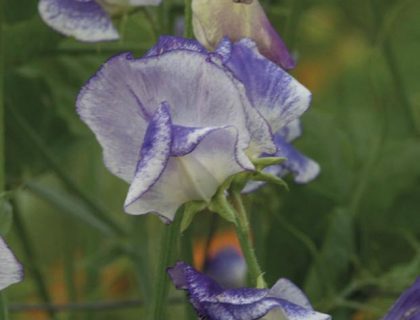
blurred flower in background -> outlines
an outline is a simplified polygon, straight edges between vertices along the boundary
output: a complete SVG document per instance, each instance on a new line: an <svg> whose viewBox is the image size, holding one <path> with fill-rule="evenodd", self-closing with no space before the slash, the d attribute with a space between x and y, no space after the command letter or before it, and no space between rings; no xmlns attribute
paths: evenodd
<svg viewBox="0 0 420 320"><path fill-rule="evenodd" d="M0 291L11 285L20 282L23 278L23 269L22 267L13 254L7 246L6 242L0 236Z"/></svg>
<svg viewBox="0 0 420 320"><path fill-rule="evenodd" d="M286 69L292 69L295 65L294 60L283 41L272 26L258 0L244 0L240 1L230 0L192 0L194 34L199 41L209 50L214 50L221 39L226 36L232 41L237 41L243 38L249 38L256 42L259 50L262 54L274 62Z"/></svg>
<svg viewBox="0 0 420 320"><path fill-rule="evenodd" d="M420 276L411 287L406 290L402 294L392 307L390 311L386 314L383 320L420 320Z"/></svg>
<svg viewBox="0 0 420 320"><path fill-rule="evenodd" d="M226 290L213 280L207 276L199 272L184 262L178 262L175 266L168 268L167 272L177 289L186 290L190 300L198 315L203 318L214 320L239 319L245 320L268 319L307 320L328 320L331 316L314 311L310 303L301 290L288 280L284 279L280 279L271 289L254 289L250 288L230 289Z"/></svg>
<svg viewBox="0 0 420 320"><path fill-rule="evenodd" d="M212 278L224 288L230 288L243 287L246 283L247 266L241 252L240 245L235 232L233 229L228 229L219 231L213 234L210 239L203 238L199 238L194 241L194 264L195 268L203 272Z"/></svg>
<svg viewBox="0 0 420 320"><path fill-rule="evenodd" d="M67 36L73 36L78 40L88 42L108 41L118 39L119 35L111 20L111 15L117 12L122 11L135 6L158 5L162 0L40 0L38 7L41 16L45 23L55 30Z"/></svg>

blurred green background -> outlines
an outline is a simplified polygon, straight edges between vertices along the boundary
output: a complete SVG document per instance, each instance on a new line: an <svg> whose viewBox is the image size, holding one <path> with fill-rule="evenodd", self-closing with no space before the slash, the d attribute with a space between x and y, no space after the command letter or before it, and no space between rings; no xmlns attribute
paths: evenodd
<svg viewBox="0 0 420 320"><path fill-rule="evenodd" d="M288 277L305 290L318 310L333 314L334 319L368 320L381 318L396 298L420 273L420 19L420 2L415 0L267 0L262 2L271 20L297 58L298 67L291 73L313 92L312 108L303 116L304 134L296 145L321 165L321 176L309 185L296 185L289 179L290 192L276 186L267 186L245 198L251 217L257 253L270 286L280 277ZM183 1L165 0L163 6L140 11L115 19L124 38L116 43L83 44L57 34L40 20L35 0L5 0L3 28L4 83L7 192L0 195L7 203L1 212L0 235L8 232L6 238L25 268L25 281L7 290L11 311L11 319L82 319L87 320L146 319L144 304L149 304L156 277L155 270L161 234L166 228L155 216L131 217L123 213L122 206L128 186L109 173L103 165L101 151L93 135L81 122L75 112L75 98L83 83L112 55L122 51L132 51L138 57L152 46L160 33L175 33L176 22L183 14ZM191 240L207 236L214 220L209 213L201 213L182 237L178 257L191 261ZM171 290L170 319L186 319L183 294ZM64 311L41 311L44 304L74 304ZM42 308L25 312L26 308L34 305ZM220 229L227 226L219 221ZM166 17L168 24L161 26Z"/></svg>

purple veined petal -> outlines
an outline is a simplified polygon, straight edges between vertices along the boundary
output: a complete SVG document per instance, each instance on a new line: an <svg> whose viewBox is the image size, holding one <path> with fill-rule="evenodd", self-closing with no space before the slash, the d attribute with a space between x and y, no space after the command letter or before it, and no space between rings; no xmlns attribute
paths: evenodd
<svg viewBox="0 0 420 320"><path fill-rule="evenodd" d="M301 124L299 119L295 119L279 130L276 134L280 134L287 142L290 142L301 136L302 132L302 129Z"/></svg>
<svg viewBox="0 0 420 320"><path fill-rule="evenodd" d="M13 254L10 250L2 237L0 237L0 291L7 287L15 283L20 282L23 278L23 271L22 267Z"/></svg>
<svg viewBox="0 0 420 320"><path fill-rule="evenodd" d="M305 294L293 283L289 280L284 278L280 278L270 290L269 295L273 297L283 299L305 308L309 310L313 310L312 306L309 300Z"/></svg>
<svg viewBox="0 0 420 320"><path fill-rule="evenodd" d="M288 51L284 43L271 25L258 0L254 0L249 4L240 3L230 0L220 0L216 1L202 0L193 0L192 4L194 33L197 39L206 47L211 50L215 49L218 42L225 36L233 41L237 41L243 38L250 38L257 42L259 50L266 57L286 69L292 69L295 65L294 60Z"/></svg>
<svg viewBox="0 0 420 320"><path fill-rule="evenodd" d="M215 295L219 294L223 292L223 288L221 287L213 280L199 272L185 262L179 261L172 267L167 268L167 272L171 279L177 289L187 290L191 290L192 294L200 296L205 299L209 298L211 295ZM193 285L197 282L197 286Z"/></svg>
<svg viewBox="0 0 420 320"><path fill-rule="evenodd" d="M286 125L290 122L298 118L308 109L311 97L311 93L301 84L285 71L259 53L255 43L249 39L244 39L231 45L230 51L225 39L221 42L217 52L223 56L224 64L234 75L238 79L243 83L246 89L246 93L251 103L267 121L271 127L272 131L276 132Z"/></svg>
<svg viewBox="0 0 420 320"><path fill-rule="evenodd" d="M207 49L202 46L198 41L192 39L188 39L181 37L171 36L167 36L163 35L165 36L160 36L158 41L156 45L147 52L145 56L147 57L159 55L163 54L163 53L175 50L187 50L201 53L206 54L208 53Z"/></svg>
<svg viewBox="0 0 420 320"><path fill-rule="evenodd" d="M174 125L172 129L173 131L173 139L171 149L171 156L176 156L178 157L183 156L193 151L200 142L210 133L216 130L221 129L216 127L198 128L192 128Z"/></svg>
<svg viewBox="0 0 420 320"><path fill-rule="evenodd" d="M405 320L420 320L420 277L416 279L416 280L412 286L406 290L405 290L392 307L390 311L386 314L383 320L394 320L398 319Z"/></svg>
<svg viewBox="0 0 420 320"><path fill-rule="evenodd" d="M78 40L88 42L93 42L115 40L119 38L118 33L114 27L108 14L95 0L40 0L38 7L40 14L45 23L55 30L65 35L74 37Z"/></svg>
<svg viewBox="0 0 420 320"><path fill-rule="evenodd" d="M232 76L230 71L224 70L226 74L236 86L240 94L247 121L247 127L251 135L251 142L248 153L251 155L257 155L264 152L266 153L275 152L275 147L272 142L271 135L272 135L268 124L255 108L252 107L246 97L245 88L237 79ZM201 53L206 56L206 59L215 63L216 64L220 64L220 58L224 57L219 53L208 52L200 43L195 40L187 39L181 37L167 36L161 36L156 46L155 46L148 52L146 56L156 56L168 52L176 50L186 50ZM227 40L228 43L231 43Z"/></svg>
<svg viewBox="0 0 420 320"><path fill-rule="evenodd" d="M180 126L198 128L234 126L238 133L238 151L249 147L250 139L248 124L250 117L245 110L244 103L250 104L243 92L238 87L235 80L220 67L208 59L207 55L186 50L175 50L156 57L135 59L129 54L121 54L107 61L100 70L84 87L79 94L77 102L78 111L82 119L94 132L104 151L104 160L111 172L130 183L134 177L138 160L138 153L142 145L148 121L162 101L167 101L170 106L173 123ZM261 117L253 121L264 121Z"/></svg>
<svg viewBox="0 0 420 320"><path fill-rule="evenodd" d="M134 202L127 201L125 208L127 213L134 214L157 213L167 222L172 221L177 210L183 203L194 200L210 201L220 185L230 176L245 170L253 170L253 166L241 148L238 148L238 131L233 127L223 127L208 132L190 153L179 157L170 157L165 168L157 180ZM140 175L136 176L134 183L142 184L143 180ZM131 187L144 190L144 187Z"/></svg>
<svg viewBox="0 0 420 320"><path fill-rule="evenodd" d="M308 309L285 299L270 296L270 293L274 290L245 288L224 290L213 280L209 277L199 272L184 262L178 262L174 267L168 268L168 272L173 282L178 289L186 290L192 304L200 317L211 320L248 320L267 319L278 320L282 319L289 320L329 320L331 316L313 311L311 307ZM300 301L301 296L297 299L295 291L300 289L294 288L292 298ZM285 296L284 291L280 295ZM272 316L278 315L277 319ZM283 282L282 287L286 284Z"/></svg>
<svg viewBox="0 0 420 320"><path fill-rule="evenodd" d="M285 162L280 165L272 167L278 167L282 169L276 174L281 176L289 172L293 173L295 182L300 183L306 183L312 180L317 177L320 171L319 165L313 160L308 158L302 154L290 144L280 135L276 134L274 138L275 143L277 147L276 157L283 157L287 159Z"/></svg>
<svg viewBox="0 0 420 320"><path fill-rule="evenodd" d="M168 161L171 150L172 138L172 126L170 113L168 104L163 102L151 119L145 135L143 145L140 154L140 159L137 166L135 176L130 186L124 206L129 210L130 206L135 202L140 199L142 195L152 188L159 178L164 170Z"/></svg>
<svg viewBox="0 0 420 320"><path fill-rule="evenodd" d="M134 58L129 54L122 54L107 61L97 73L83 87L77 99L77 110L81 118L95 134L103 149L105 164L112 173L130 183L134 177L141 147L143 142L143 137L147 127L147 123L154 111L146 110L134 91L135 85L135 76L128 61ZM162 99L155 107L159 106Z"/></svg>

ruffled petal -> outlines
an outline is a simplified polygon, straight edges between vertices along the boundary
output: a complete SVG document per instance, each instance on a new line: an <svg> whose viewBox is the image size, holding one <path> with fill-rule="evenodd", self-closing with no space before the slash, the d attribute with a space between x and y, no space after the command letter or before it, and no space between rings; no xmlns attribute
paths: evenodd
<svg viewBox="0 0 420 320"><path fill-rule="evenodd" d="M244 39L229 46L226 39L221 42L217 51L222 57L225 66L244 84L248 98L252 104L268 122L273 132L276 132L286 125L300 116L306 111L309 106L311 95L308 90L285 71L259 53L255 43L252 40Z"/></svg>
<svg viewBox="0 0 420 320"><path fill-rule="evenodd" d="M160 36L158 41L156 45L147 52L145 56L154 56L163 54L163 53L175 50L187 50L201 53L206 54L208 53L207 49L202 46L198 41L181 37L171 36Z"/></svg>
<svg viewBox="0 0 420 320"><path fill-rule="evenodd" d="M276 167L282 168L276 175L282 175L288 172L293 172L295 182L300 183L306 183L314 179L320 173L320 168L318 164L314 161L308 158L302 154L290 144L280 135L275 135L274 139L277 147L276 157L283 157L287 159L284 163Z"/></svg>
<svg viewBox="0 0 420 320"><path fill-rule="evenodd" d="M303 320L329 320L330 316L313 311L312 308L308 309L284 299L270 296L272 290L247 288L223 290L216 282L207 276L197 271L190 266L183 262L178 262L174 267L168 268L168 272L175 285L178 289L186 290L192 304L200 317L207 319L218 320L256 320L267 315L269 317L274 314L280 314L280 318L275 318L271 317L270 319ZM293 292L292 298L296 298L296 292ZM300 289L294 288L294 291Z"/></svg>
<svg viewBox="0 0 420 320"><path fill-rule="evenodd" d="M312 306L305 294L293 283L289 279L280 278L270 290L269 295L273 297L283 299L300 306L305 308L309 310L313 310Z"/></svg>
<svg viewBox="0 0 420 320"><path fill-rule="evenodd" d="M398 319L411 320L420 320L420 276L411 287L404 291L402 295L398 299L392 307L390 311L386 314L383 320L394 320Z"/></svg>
<svg viewBox="0 0 420 320"><path fill-rule="evenodd" d="M272 141L271 133L269 125L256 109L252 106L247 98L246 89L243 84L233 77L230 71L220 66L222 70L235 86L239 94L245 115L247 129L251 136L251 141L248 150L248 154L252 156L256 156L262 153L275 153L275 147ZM216 65L220 65L223 57L220 53L210 53L202 46L198 42L194 40L171 36L161 36L157 45L150 50L147 54L147 56L153 56L160 55L164 53L176 50L185 50L203 54L207 62L212 62Z"/></svg>
<svg viewBox="0 0 420 320"><path fill-rule="evenodd" d="M77 109L81 118L95 134L103 149L105 164L112 173L130 183L134 177L141 147L147 126L147 122L155 110L146 110L143 103L135 92L136 85L136 75L129 62L133 60L131 54L123 54L112 58L106 62L96 75L92 77L82 89L77 100ZM164 99L155 104L156 109Z"/></svg>
<svg viewBox="0 0 420 320"><path fill-rule="evenodd" d="M280 129L276 134L278 134L282 136L287 142L290 142L301 136L302 132L302 129L301 124L299 119L297 119L290 122L285 126Z"/></svg>
<svg viewBox="0 0 420 320"><path fill-rule="evenodd" d="M194 33L197 39L205 46L209 49L213 50L221 39L226 36L233 41L237 41L243 38L250 38L257 42L258 48L262 54L272 61L286 69L292 69L295 65L294 60L288 51L284 43L272 26L258 0L255 0L248 4L240 3L230 0L220 0L216 1L208 0L193 0L192 4Z"/></svg>
<svg viewBox="0 0 420 320"><path fill-rule="evenodd" d="M180 126L199 128L233 126L238 130L238 148L242 150L249 146L250 136L247 126L250 118L245 110L244 103L250 104L243 92L238 88L235 80L205 55L197 52L182 50L175 50L161 55L142 59L135 59L129 54L122 54L111 59L100 70L85 86L79 95L77 103L80 116L94 132L104 151L105 163L111 172L129 182L134 178L138 157L148 121L162 101L167 101L170 106L173 123ZM261 117L252 121L265 121Z"/></svg>
<svg viewBox="0 0 420 320"><path fill-rule="evenodd" d="M140 160L137 165L136 174L130 186L128 194L125 202L125 206L129 211L131 204L138 200L145 193L152 188L161 175L168 161L171 149L172 139L172 126L168 103L162 103L158 110L155 113L150 122L145 135L143 145L140 154Z"/></svg>
<svg viewBox="0 0 420 320"><path fill-rule="evenodd" d="M139 198L125 207L126 212L133 214L143 214L151 212L157 213L167 222L172 221L176 211L183 203L194 200L199 200L210 201L220 185L231 175L247 170L252 170L253 166L247 157L238 146L238 134L236 129L232 127L227 127L209 130L191 152L183 156L177 157L170 157L164 170L157 181ZM138 182L143 181L139 175Z"/></svg>
<svg viewBox="0 0 420 320"><path fill-rule="evenodd" d="M171 150L171 156L182 156L187 154L193 151L196 147L207 135L213 131L220 129L216 127L200 128L192 128L180 126L174 126L173 129L174 134L173 135L174 139L172 143Z"/></svg>
<svg viewBox="0 0 420 320"><path fill-rule="evenodd" d="M19 282L23 279L23 271L22 267L8 247L2 237L0 237L0 291L12 284Z"/></svg>
<svg viewBox="0 0 420 320"><path fill-rule="evenodd" d="M119 38L118 32L115 29L109 16L101 6L95 0L40 0L38 7L41 16L45 23L55 30L67 36L72 36L81 41L91 42L115 40Z"/></svg>

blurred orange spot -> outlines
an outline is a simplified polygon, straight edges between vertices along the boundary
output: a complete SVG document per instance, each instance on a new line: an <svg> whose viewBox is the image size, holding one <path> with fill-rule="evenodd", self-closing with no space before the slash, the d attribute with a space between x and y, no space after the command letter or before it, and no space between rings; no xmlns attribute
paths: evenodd
<svg viewBox="0 0 420 320"><path fill-rule="evenodd" d="M212 258L219 252L223 249L227 247L232 247L236 249L240 254L241 252L240 244L237 238L235 231L231 229L218 232L214 234L208 245L208 252L206 252L207 240L206 238L200 238L194 241L193 252L194 267L198 270L202 271L206 257Z"/></svg>

